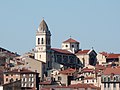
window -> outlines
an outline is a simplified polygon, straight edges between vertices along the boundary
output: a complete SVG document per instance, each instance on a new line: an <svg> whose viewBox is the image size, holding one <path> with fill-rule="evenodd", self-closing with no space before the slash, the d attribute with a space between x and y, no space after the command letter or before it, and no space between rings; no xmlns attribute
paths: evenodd
<svg viewBox="0 0 120 90"><path fill-rule="evenodd" d="M7 73L6 76L9 76Z"/></svg>
<svg viewBox="0 0 120 90"><path fill-rule="evenodd" d="M44 41L42 37L41 42L41 44L44 44Z"/></svg>
<svg viewBox="0 0 120 90"><path fill-rule="evenodd" d="M110 82L110 77L108 77L108 82Z"/></svg>
<svg viewBox="0 0 120 90"><path fill-rule="evenodd" d="M68 56L63 55L65 56L63 56L63 61L64 63L68 62Z"/></svg>
<svg viewBox="0 0 120 90"><path fill-rule="evenodd" d="M8 78L6 78L6 83L8 80Z"/></svg>
<svg viewBox="0 0 120 90"><path fill-rule="evenodd" d="M24 77L27 75L23 74Z"/></svg>
<svg viewBox="0 0 120 90"><path fill-rule="evenodd" d="M94 82L94 80L91 81Z"/></svg>
<svg viewBox="0 0 120 90"><path fill-rule="evenodd" d="M59 81L62 80L62 79L59 75L58 78Z"/></svg>
<svg viewBox="0 0 120 90"><path fill-rule="evenodd" d="M40 44L40 38L38 38L38 44Z"/></svg>
<svg viewBox="0 0 120 90"><path fill-rule="evenodd" d="M116 77L114 77L114 82L116 79Z"/></svg>
<svg viewBox="0 0 120 90"><path fill-rule="evenodd" d="M113 83L113 87L116 88L116 83Z"/></svg>
<svg viewBox="0 0 120 90"><path fill-rule="evenodd" d="M118 81L118 76L116 76L116 81Z"/></svg>
<svg viewBox="0 0 120 90"><path fill-rule="evenodd" d="M26 82L27 80L27 78L23 78L23 81Z"/></svg>
<svg viewBox="0 0 120 90"><path fill-rule="evenodd" d="M72 48L74 48L74 45L72 45Z"/></svg>
<svg viewBox="0 0 120 90"><path fill-rule="evenodd" d="M30 83L30 87L34 87L34 83Z"/></svg>
<svg viewBox="0 0 120 90"><path fill-rule="evenodd" d="M87 79L87 84L89 82Z"/></svg>
<svg viewBox="0 0 120 90"><path fill-rule="evenodd" d="M19 78L16 78L16 82L18 79Z"/></svg>
<svg viewBox="0 0 120 90"><path fill-rule="evenodd" d="M10 82L13 82L14 81L12 77L10 80Z"/></svg>
<svg viewBox="0 0 120 90"><path fill-rule="evenodd" d="M106 88L106 83L104 83L104 88Z"/></svg>
<svg viewBox="0 0 120 90"><path fill-rule="evenodd" d="M106 77L104 77L104 82L106 82Z"/></svg>
<svg viewBox="0 0 120 90"><path fill-rule="evenodd" d="M41 56L40 54L40 58L41 60Z"/></svg>
<svg viewBox="0 0 120 90"><path fill-rule="evenodd" d="M13 74L10 75L13 76Z"/></svg>
<svg viewBox="0 0 120 90"><path fill-rule="evenodd" d="M68 45L65 46L68 47Z"/></svg>
<svg viewBox="0 0 120 90"><path fill-rule="evenodd" d="M108 83L108 89L110 87L110 83Z"/></svg>

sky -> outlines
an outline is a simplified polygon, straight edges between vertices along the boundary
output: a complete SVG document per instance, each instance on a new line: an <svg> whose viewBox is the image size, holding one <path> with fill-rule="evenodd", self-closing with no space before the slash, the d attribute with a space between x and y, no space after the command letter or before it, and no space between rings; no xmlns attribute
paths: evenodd
<svg viewBox="0 0 120 90"><path fill-rule="evenodd" d="M47 24L52 34L52 47L57 48L61 48L61 43L71 37L72 38L80 42L80 48L83 49L90 49L93 47L96 51L97 52L105 51L106 52L116 53L120 53L120 0L0 0L0 47L4 48L13 52L17 52L19 54L23 54L35 48L35 39L36 31L43 17Z"/></svg>

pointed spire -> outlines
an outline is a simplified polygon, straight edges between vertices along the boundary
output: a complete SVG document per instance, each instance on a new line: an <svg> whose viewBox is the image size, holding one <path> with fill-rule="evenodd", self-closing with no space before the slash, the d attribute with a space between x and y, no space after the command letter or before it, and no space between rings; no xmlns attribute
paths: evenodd
<svg viewBox="0 0 120 90"><path fill-rule="evenodd" d="M38 28L38 31L46 31L44 32L48 31L48 27L44 19L44 16Z"/></svg>

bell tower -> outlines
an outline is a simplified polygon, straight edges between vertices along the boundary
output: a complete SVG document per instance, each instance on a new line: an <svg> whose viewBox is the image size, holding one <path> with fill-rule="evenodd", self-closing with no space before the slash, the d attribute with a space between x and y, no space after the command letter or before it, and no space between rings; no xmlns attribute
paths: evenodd
<svg viewBox="0 0 120 90"><path fill-rule="evenodd" d="M49 51L50 53L51 43L51 34L46 23L44 19L43 19L40 24L36 33L36 43L35 52L36 50L35 55L35 59L42 61L46 63L50 56Z"/></svg>

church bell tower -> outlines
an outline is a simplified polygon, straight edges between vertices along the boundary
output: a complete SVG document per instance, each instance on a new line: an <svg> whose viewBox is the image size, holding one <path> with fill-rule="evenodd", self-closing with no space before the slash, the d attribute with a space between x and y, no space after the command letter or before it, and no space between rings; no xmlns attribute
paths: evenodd
<svg viewBox="0 0 120 90"><path fill-rule="evenodd" d="M49 51L50 53L51 43L51 34L46 23L44 19L43 19L40 24L36 33L36 43L35 52L36 50L35 55L35 59L39 60L46 63L47 61L48 59L49 61L50 56Z"/></svg>

